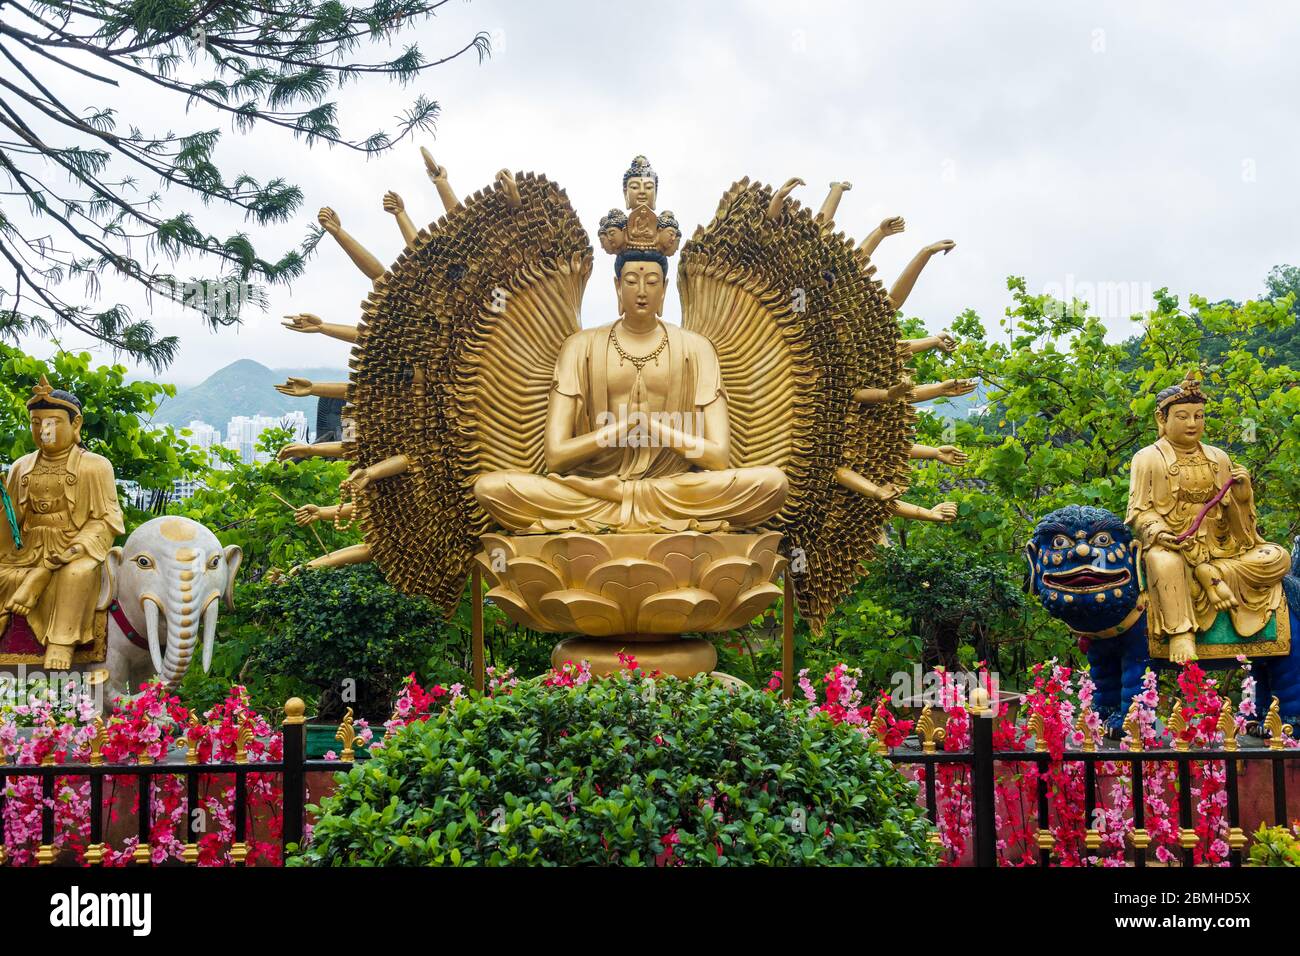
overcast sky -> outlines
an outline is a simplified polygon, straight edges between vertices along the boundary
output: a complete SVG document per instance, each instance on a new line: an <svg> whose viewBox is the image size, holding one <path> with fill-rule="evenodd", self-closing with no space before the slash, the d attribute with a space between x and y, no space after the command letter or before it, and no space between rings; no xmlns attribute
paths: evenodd
<svg viewBox="0 0 1300 956"><path fill-rule="evenodd" d="M443 106L436 137L424 140L463 196L488 184L498 168L542 172L565 187L589 231L620 198L620 176L633 155L645 152L660 175L660 208L675 211L687 236L710 217L724 188L744 175L775 184L797 174L809 183L796 195L816 209L833 179L851 181L836 226L859 239L886 215L905 215L908 232L886 240L874 258L888 283L923 244L950 237L958 248L931 263L906 306L937 331L968 307L993 326L1007 304L1006 276L1023 274L1033 290L1081 294L1104 283L1103 316L1119 335L1159 286L1216 298L1256 296L1271 265L1300 262L1300 123L1296 123L1300 10L1278 3L852 2L608 2L476 0L448 4L438 18L409 33L431 58L461 46L479 28L493 35L495 52L480 65L472 54L428 72L406 91L373 79L348 88L340 103L344 131L364 136L423 91ZM219 156L229 175L241 168L264 180L280 174L301 185L307 198L297 223L259 233L258 251L269 258L300 239L321 205L333 205L347 228L385 262L397 256L401 237L380 202L386 188L399 191L417 224L433 220L441 209L412 142L369 162L342 149L313 148L264 130L244 137L227 130ZM249 315L243 328L209 334L192 315L153 314L160 331L181 336L180 356L160 379L190 385L240 357L274 366L345 364L345 345L279 329L280 314L305 310L334 321L354 322L369 284L327 237L300 282L271 292L271 312ZM614 319L610 259L599 250L582 317L589 326ZM140 124L180 130L206 124L173 100L150 97L116 104L129 116L132 102L151 104ZM230 231L239 219L195 210ZM49 343L28 341L29 350L47 355ZM89 345L69 334L65 348Z"/></svg>

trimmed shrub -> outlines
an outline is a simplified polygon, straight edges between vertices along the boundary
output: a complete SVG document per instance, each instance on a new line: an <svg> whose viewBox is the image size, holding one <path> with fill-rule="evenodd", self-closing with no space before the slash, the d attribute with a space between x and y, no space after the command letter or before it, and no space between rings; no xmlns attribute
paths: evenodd
<svg viewBox="0 0 1300 956"><path fill-rule="evenodd" d="M336 792L322 801L309 845L290 860L292 865L735 865L925 865L933 862L929 824L916 804L916 790L857 730L770 693L745 690L730 694L711 678L650 680L634 674L563 688L525 682L498 696L454 701L436 717L394 731L372 758L339 775Z"/></svg>

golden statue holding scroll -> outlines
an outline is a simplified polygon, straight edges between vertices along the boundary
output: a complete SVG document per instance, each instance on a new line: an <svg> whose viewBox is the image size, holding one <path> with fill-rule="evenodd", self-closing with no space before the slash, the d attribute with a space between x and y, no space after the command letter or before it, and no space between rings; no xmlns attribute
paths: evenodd
<svg viewBox="0 0 1300 956"><path fill-rule="evenodd" d="M964 463L960 450L913 445L913 402L971 391L970 380L914 386L903 363L918 350L955 347L947 335L900 342L895 316L929 258L953 247L948 241L925 247L888 292L875 277L869 254L884 236L903 230L902 219L889 219L860 246L832 231L836 206L849 184L837 183L816 215L790 198L798 179L776 190L743 179L724 194L712 222L684 244L673 213L656 211L660 180L643 155L623 175L623 206L601 218L598 242L613 258L618 318L584 329L578 316L593 257L591 245L563 191L541 176L498 173L494 187L457 201L443 166L424 158L446 210L444 218L415 234L400 197L388 193L384 206L396 216L407 248L385 272L328 209L320 221L373 283L360 327L331 325L310 314L290 317L285 326L354 342L349 384L292 381L281 388L292 394L344 394L356 428L353 441L288 447L282 454L345 457L358 464L346 483L344 513L359 520L366 543L316 560L316 566L375 560L394 585L455 608L472 559L494 585L487 594L513 619L532 628L638 645L637 655L672 673L707 671L717 656L680 635L741 627L780 596L774 581L790 572L799 609L817 628L855 582L893 516L951 521L956 507L903 503L912 458ZM680 247L681 326L662 320L672 257ZM591 657L598 648L570 643L560 648Z"/></svg>
<svg viewBox="0 0 1300 956"><path fill-rule="evenodd" d="M1254 494L1249 472L1217 447L1203 443L1206 398L1196 374L1189 374L1181 384L1168 387L1157 395L1156 422L1160 438L1133 456L1127 521L1142 546L1148 608L1148 628L1153 654L1167 655L1174 664L1197 659L1197 637L1210 631L1222 611L1235 634L1232 644L1248 642L1270 624L1283 601L1282 581L1291 566L1286 548L1265 541L1258 533Z"/></svg>

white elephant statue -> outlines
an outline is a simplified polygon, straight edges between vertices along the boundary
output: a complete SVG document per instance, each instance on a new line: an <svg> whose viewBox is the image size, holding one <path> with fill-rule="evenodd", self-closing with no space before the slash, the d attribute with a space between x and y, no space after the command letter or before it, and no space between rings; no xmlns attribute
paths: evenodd
<svg viewBox="0 0 1300 956"><path fill-rule="evenodd" d="M152 519L133 531L123 546L111 549L105 566L115 598L109 609L107 662L109 691L124 694L138 693L142 683L158 676L169 689L180 683L188 669L197 646L200 622L203 636L202 663L205 672L210 668L217 627L219 598L233 609L234 582L243 557L239 546L222 547L212 530L186 517L166 516Z"/></svg>

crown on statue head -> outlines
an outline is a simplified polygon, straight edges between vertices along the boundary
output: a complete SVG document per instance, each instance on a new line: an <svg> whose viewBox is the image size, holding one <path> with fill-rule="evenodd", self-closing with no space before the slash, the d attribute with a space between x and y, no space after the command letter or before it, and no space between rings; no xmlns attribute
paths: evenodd
<svg viewBox="0 0 1300 956"><path fill-rule="evenodd" d="M672 256L676 251L680 241L680 226L674 215L669 210L657 215L647 204L640 204L629 213L613 208L599 221L599 232L602 248L611 254L616 255L628 250L656 251L666 256Z"/></svg>
<svg viewBox="0 0 1300 956"><path fill-rule="evenodd" d="M1192 368L1182 382L1164 390L1157 396L1157 410L1162 412L1172 405L1190 399L1206 400L1206 396L1201 386L1200 373L1198 369Z"/></svg>
<svg viewBox="0 0 1300 956"><path fill-rule="evenodd" d="M26 407L30 410L38 408L59 408L67 411L70 417L75 417L81 414L82 410L80 405L75 396L68 392L54 389L49 382L46 375L42 374L40 380L32 389L32 396L26 403Z"/></svg>
<svg viewBox="0 0 1300 956"><path fill-rule="evenodd" d="M645 155L637 155L631 162L627 170L623 175L622 182L625 189L629 180L633 178L652 178L657 188L658 182L658 176Z"/></svg>

